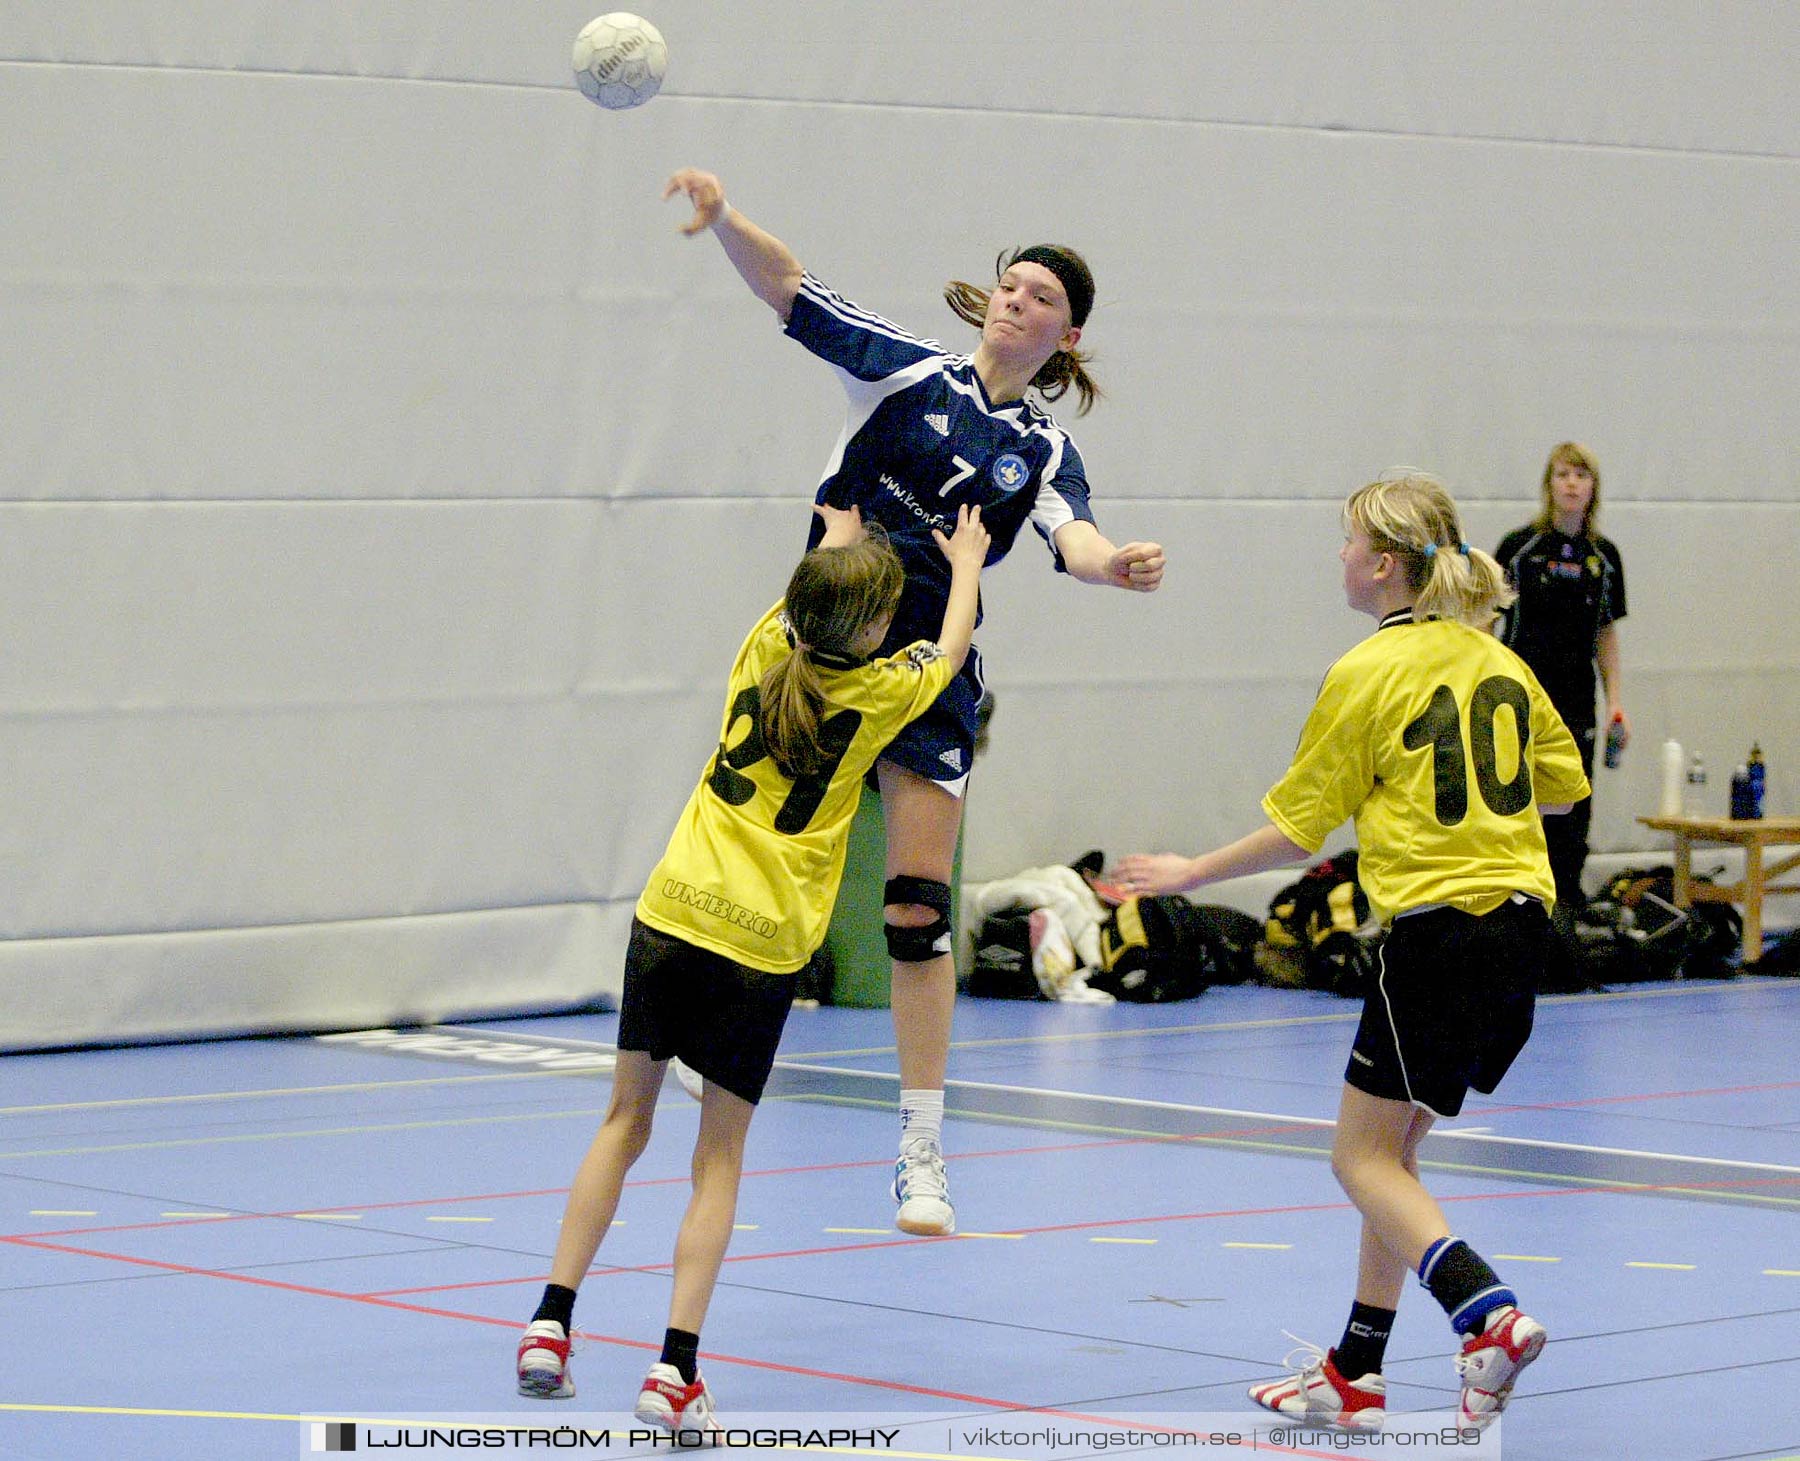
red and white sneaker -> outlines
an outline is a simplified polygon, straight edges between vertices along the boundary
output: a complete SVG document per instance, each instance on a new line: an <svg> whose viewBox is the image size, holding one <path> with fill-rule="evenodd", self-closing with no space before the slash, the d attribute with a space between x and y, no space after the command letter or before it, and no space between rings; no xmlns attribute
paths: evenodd
<svg viewBox="0 0 1800 1461"><path fill-rule="evenodd" d="M519 1342L517 1354L518 1391L522 1395L543 1399L573 1397L576 1391L568 1370L571 1343L562 1325L552 1320L534 1320L526 1329Z"/></svg>
<svg viewBox="0 0 1800 1461"><path fill-rule="evenodd" d="M679 1439L686 1436L707 1437L720 1433L722 1428L717 1419L712 1397L703 1377L697 1373L694 1383L688 1385L674 1366L660 1362L651 1366L644 1380L634 1412L635 1419L645 1424L658 1426Z"/></svg>
<svg viewBox="0 0 1800 1461"><path fill-rule="evenodd" d="M1511 1305L1506 1305L1488 1314L1483 1332L1468 1337L1454 1363L1462 1382L1459 1412L1462 1425L1483 1429L1504 1409L1520 1372L1540 1355L1548 1336L1543 1326Z"/></svg>
<svg viewBox="0 0 1800 1461"><path fill-rule="evenodd" d="M1248 1395L1254 1402L1274 1412L1310 1424L1351 1431L1373 1431L1381 1429L1385 1415L1385 1379L1379 1374L1367 1374L1350 1383L1336 1368L1335 1351L1323 1351L1308 1342L1296 1340L1298 1347L1283 1360L1291 1375L1249 1387Z"/></svg>

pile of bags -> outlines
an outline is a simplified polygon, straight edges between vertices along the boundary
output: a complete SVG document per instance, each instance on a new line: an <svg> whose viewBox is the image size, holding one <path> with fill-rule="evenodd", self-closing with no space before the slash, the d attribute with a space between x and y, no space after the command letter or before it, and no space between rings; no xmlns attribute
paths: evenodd
<svg viewBox="0 0 1800 1461"><path fill-rule="evenodd" d="M1099 1004L1118 999L1155 1003L1193 998L1213 984L1255 982L1361 998L1377 970L1383 933L1357 880L1358 854L1353 850L1324 858L1275 895L1264 923L1227 907L1196 904L1181 896L1127 897L1101 880L1104 854L1091 851L1072 864L1030 869L986 886L975 900L981 921L969 985L970 994ZM1573 992L1647 980L1729 976L1741 941L1741 915L1729 904L1705 901L1685 910L1674 903L1672 867L1665 865L1623 870L1573 916L1558 912L1560 948L1542 992ZM1779 949L1767 962L1771 972L1785 972Z"/></svg>
<svg viewBox="0 0 1800 1461"><path fill-rule="evenodd" d="M981 916L969 986L970 994L1012 998L1041 998L1064 1002L1109 1003L1117 999L1154 1003L1193 998L1214 983L1242 983L1256 975L1255 949L1263 931L1255 919L1231 909L1200 906L1181 896L1128 897L1099 879L1105 855L1093 850L1070 865L1033 868L986 885L976 897L976 911Z"/></svg>

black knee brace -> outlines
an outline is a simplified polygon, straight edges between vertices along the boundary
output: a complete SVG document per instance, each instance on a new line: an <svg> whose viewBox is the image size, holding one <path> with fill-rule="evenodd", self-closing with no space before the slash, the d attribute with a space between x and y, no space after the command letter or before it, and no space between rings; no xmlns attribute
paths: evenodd
<svg viewBox="0 0 1800 1461"><path fill-rule="evenodd" d="M952 892L948 883L901 874L887 881L883 892L886 905L920 905L930 909L937 915L931 922L917 926L903 926L885 923L886 944L891 958L901 962L924 962L952 952L950 912Z"/></svg>

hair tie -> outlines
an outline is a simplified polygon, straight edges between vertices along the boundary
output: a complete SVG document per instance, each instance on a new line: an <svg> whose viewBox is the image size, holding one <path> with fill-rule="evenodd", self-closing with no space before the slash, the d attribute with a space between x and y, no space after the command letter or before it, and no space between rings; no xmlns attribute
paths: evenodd
<svg viewBox="0 0 1800 1461"><path fill-rule="evenodd" d="M1470 546L1465 540L1459 544L1458 550L1465 559L1470 557Z"/></svg>
<svg viewBox="0 0 1800 1461"><path fill-rule="evenodd" d="M1422 551L1424 557L1428 560L1432 559L1435 555L1437 551L1437 545L1433 542L1428 542L1424 547Z"/></svg>

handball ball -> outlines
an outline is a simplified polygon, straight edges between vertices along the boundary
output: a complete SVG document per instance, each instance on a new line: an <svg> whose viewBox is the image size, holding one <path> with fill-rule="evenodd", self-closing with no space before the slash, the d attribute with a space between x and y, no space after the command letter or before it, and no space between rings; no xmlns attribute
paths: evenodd
<svg viewBox="0 0 1800 1461"><path fill-rule="evenodd" d="M615 110L634 108L652 99L659 90L666 71L668 55L665 41L654 25L633 13L615 12L598 16L582 29L574 42L572 60L576 82L583 94L602 107Z"/></svg>

